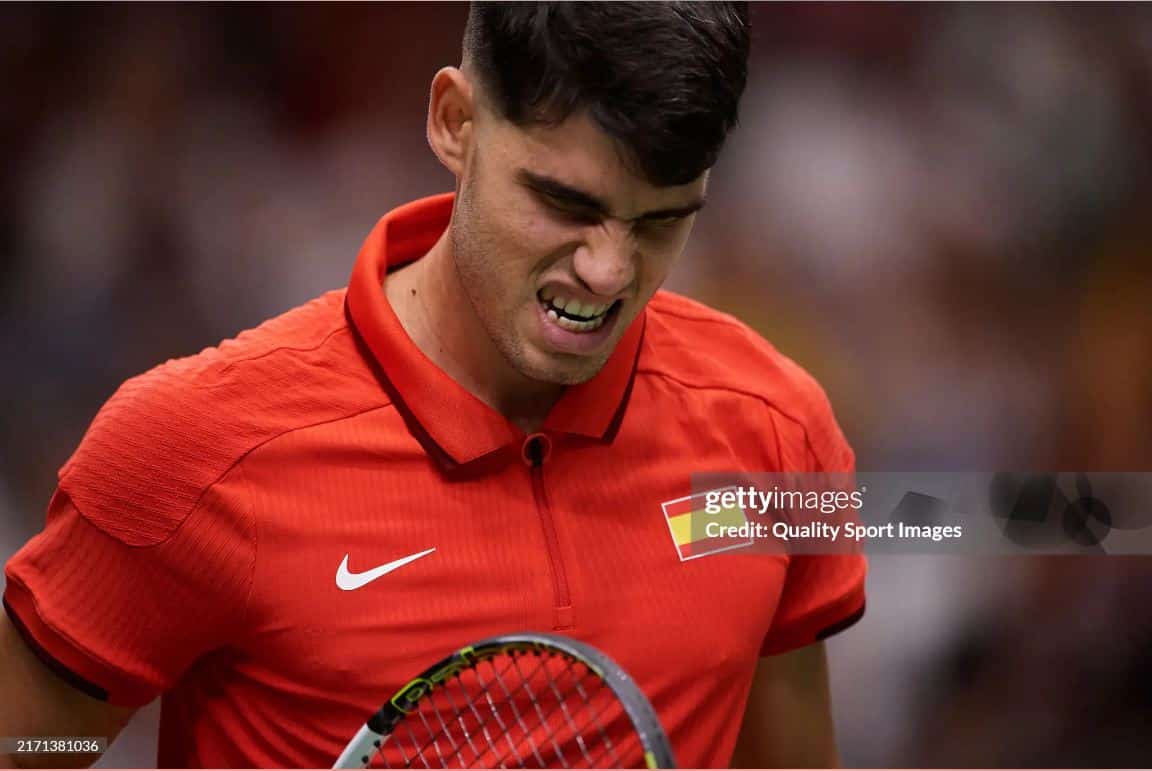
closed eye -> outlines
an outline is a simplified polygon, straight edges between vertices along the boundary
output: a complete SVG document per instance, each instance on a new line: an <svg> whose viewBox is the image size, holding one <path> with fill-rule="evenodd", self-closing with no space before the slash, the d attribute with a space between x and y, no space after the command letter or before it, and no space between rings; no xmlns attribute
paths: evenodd
<svg viewBox="0 0 1152 771"><path fill-rule="evenodd" d="M650 216L643 217L639 219L640 224L667 225L677 224L684 221L690 215L678 214L666 214L668 215Z"/></svg>
<svg viewBox="0 0 1152 771"><path fill-rule="evenodd" d="M548 208L565 218L583 224L593 224L601 220L601 215L585 206L567 199L544 192L538 192L539 197Z"/></svg>

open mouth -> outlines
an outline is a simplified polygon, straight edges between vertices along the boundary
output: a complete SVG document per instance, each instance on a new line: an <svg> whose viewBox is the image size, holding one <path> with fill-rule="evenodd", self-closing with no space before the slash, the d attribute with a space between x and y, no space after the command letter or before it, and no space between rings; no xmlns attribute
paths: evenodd
<svg viewBox="0 0 1152 771"><path fill-rule="evenodd" d="M538 298L548 318L558 326L571 332L591 332L601 327L609 317L620 305L621 301L617 300L609 304L584 304L578 301L555 294L553 290L545 289L538 292Z"/></svg>

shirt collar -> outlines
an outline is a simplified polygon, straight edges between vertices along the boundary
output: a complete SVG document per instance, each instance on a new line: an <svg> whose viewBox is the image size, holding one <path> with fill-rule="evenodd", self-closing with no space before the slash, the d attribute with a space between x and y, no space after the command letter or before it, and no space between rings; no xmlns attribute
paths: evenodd
<svg viewBox="0 0 1152 771"><path fill-rule="evenodd" d="M380 367L383 381L417 439L442 466L452 467L464 464L525 438L523 431L462 387L426 357L410 339L390 305L383 288L387 270L425 256L449 224L455 195L449 193L413 201L388 213L377 224L360 250L347 292L347 310L350 321ZM624 335L600 372L587 382L567 388L545 420L544 432L573 434L604 441L612 441L627 404L643 333L645 313L641 313Z"/></svg>

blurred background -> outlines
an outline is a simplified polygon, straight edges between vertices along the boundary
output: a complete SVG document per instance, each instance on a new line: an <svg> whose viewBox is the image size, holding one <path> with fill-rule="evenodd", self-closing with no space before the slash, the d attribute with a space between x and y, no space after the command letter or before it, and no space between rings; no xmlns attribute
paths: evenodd
<svg viewBox="0 0 1152 771"><path fill-rule="evenodd" d="M713 175L710 203L670 286L743 318L822 380L865 470L1152 470L1152 7L1141 5L754 5L754 55L741 121ZM329 289L344 286L359 245L379 216L406 200L450 189L452 181L426 147L423 130L428 85L438 66L458 63L464 4L5 6L0 9L0 71L8 73L0 106L0 357L0 562L40 528L57 471L118 383L168 358L191 354ZM1144 557L890 557L873 558L867 616L831 643L836 717L846 766L1146 766L1152 759L1152 561ZM141 714L103 765L154 765L155 707Z"/></svg>

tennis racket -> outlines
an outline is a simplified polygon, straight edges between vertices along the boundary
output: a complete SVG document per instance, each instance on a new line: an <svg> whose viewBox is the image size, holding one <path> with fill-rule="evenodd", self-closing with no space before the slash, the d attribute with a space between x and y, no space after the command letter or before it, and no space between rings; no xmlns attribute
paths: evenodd
<svg viewBox="0 0 1152 771"><path fill-rule="evenodd" d="M425 670L401 689L362 726L335 763L334 768L628 768L675 768L672 751L653 708L629 676L610 658L589 645L558 635L528 633L494 637L466 646Z"/></svg>

